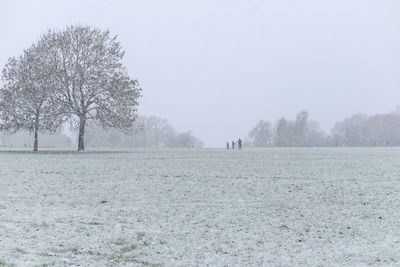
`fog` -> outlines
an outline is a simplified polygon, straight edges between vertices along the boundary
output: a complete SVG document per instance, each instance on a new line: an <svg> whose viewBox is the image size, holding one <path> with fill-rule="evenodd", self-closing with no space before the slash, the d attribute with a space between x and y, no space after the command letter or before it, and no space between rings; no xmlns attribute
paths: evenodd
<svg viewBox="0 0 400 267"><path fill-rule="evenodd" d="M164 117L179 131L190 131L210 148L224 146L226 141L244 137L260 119L274 121L283 115L293 118L300 110L307 110L312 120L319 121L326 132L337 122L358 112L369 114L386 113L400 105L400 2L396 0L389 1L343 0L321 1L316 0L288 1L227 1L88 1L11 1L1 0L0 5L0 65L2 69L9 57L18 55L40 37L47 29L62 29L69 25L81 24L108 29L118 37L126 53L124 61L131 76L138 79L143 89L143 96L139 101L139 115Z"/></svg>

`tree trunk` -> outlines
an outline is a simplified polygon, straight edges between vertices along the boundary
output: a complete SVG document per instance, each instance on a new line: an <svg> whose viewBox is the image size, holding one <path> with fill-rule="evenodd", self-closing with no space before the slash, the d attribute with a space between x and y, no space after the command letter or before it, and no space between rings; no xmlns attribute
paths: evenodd
<svg viewBox="0 0 400 267"><path fill-rule="evenodd" d="M37 115L34 122L34 140L33 151L36 152L38 151L38 137L39 119Z"/></svg>
<svg viewBox="0 0 400 267"><path fill-rule="evenodd" d="M78 144L78 152L83 151L85 150L84 143L84 135L86 120L86 118L82 117L80 119L79 129Z"/></svg>
<svg viewBox="0 0 400 267"><path fill-rule="evenodd" d="M156 125L155 129L156 141L156 146L158 149L158 128Z"/></svg>

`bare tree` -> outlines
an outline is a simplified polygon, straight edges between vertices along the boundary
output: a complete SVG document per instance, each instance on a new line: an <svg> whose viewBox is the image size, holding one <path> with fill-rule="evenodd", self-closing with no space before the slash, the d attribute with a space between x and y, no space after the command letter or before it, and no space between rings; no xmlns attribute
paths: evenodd
<svg viewBox="0 0 400 267"><path fill-rule="evenodd" d="M400 113L390 113L388 114L379 114L371 116L364 124L364 145L371 146L400 146Z"/></svg>
<svg viewBox="0 0 400 267"><path fill-rule="evenodd" d="M196 148L203 147L203 143L200 140L193 136L191 132L189 130L188 132L184 132L177 134L175 138L176 142L176 147L192 148Z"/></svg>
<svg viewBox="0 0 400 267"><path fill-rule="evenodd" d="M124 53L116 37L110 37L109 31L101 31L100 29L80 26L71 26L61 32L49 32L43 36L40 42L47 51L47 55L44 59L48 68L52 71L54 86L53 94L58 104L63 107L64 115L76 122L79 128L78 139L78 151L84 151L84 137L86 122L92 120L103 127L117 128L121 130L126 130L130 128L136 116L136 112L141 91L138 81L131 79L122 63Z"/></svg>
<svg viewBox="0 0 400 267"><path fill-rule="evenodd" d="M264 147L272 145L272 141L273 134L272 130L271 123L263 120L260 120L254 128L248 134L252 141L253 141L253 145L257 147Z"/></svg>
<svg viewBox="0 0 400 267"><path fill-rule="evenodd" d="M292 142L290 138L291 136L291 124L293 124L284 117L281 117L276 123L275 132L275 136L274 134L275 139L274 144L277 146L283 146L281 147L287 146L291 146Z"/></svg>
<svg viewBox="0 0 400 267"><path fill-rule="evenodd" d="M164 147L168 146L169 138L171 138L171 135L175 135L174 130L169 124L167 120L166 119L154 116L149 116L151 117L145 117L147 127L144 129L148 132L150 136L153 141L151 143L156 147Z"/></svg>
<svg viewBox="0 0 400 267"><path fill-rule="evenodd" d="M293 123L292 128L292 134L293 146L300 146L298 147L306 146L307 133L308 119L308 112L306 111L302 111L296 115L296 119Z"/></svg>
<svg viewBox="0 0 400 267"><path fill-rule="evenodd" d="M27 130L34 133L33 151L38 151L38 132L55 132L62 123L62 119L58 109L51 97L51 82L48 74L39 62L44 55L44 51L39 47L34 45L29 49L24 51L20 57L16 58L10 58L3 70L2 74L2 78L4 82L4 87L0 89L0 107L1 129L6 131L13 132L20 130Z"/></svg>
<svg viewBox="0 0 400 267"><path fill-rule="evenodd" d="M365 141L365 125L368 120L369 116L365 114L360 113L351 116L350 118L347 118L341 122L337 122L331 131L336 141L339 145L352 146L362 146Z"/></svg>

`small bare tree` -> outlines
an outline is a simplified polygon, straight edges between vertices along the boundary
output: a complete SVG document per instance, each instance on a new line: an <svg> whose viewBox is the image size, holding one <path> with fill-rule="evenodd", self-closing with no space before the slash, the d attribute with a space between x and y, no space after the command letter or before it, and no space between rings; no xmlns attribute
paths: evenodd
<svg viewBox="0 0 400 267"><path fill-rule="evenodd" d="M249 132L249 136L253 142L254 147L266 147L272 145L273 132L272 129L271 123L263 120L260 120L254 128Z"/></svg>
<svg viewBox="0 0 400 267"><path fill-rule="evenodd" d="M34 45L29 49L24 51L20 57L16 58L10 58L3 70L2 75L2 79L4 83L4 87L0 89L0 129L5 131L14 132L21 130L27 130L34 133L33 151L38 151L38 132L52 132L56 131L62 122L58 108L54 103L51 97L51 81L48 74L40 63L44 53L38 46Z"/></svg>
<svg viewBox="0 0 400 267"><path fill-rule="evenodd" d="M63 107L64 114L69 118L77 122L79 126L78 143L78 151L84 151L84 137L86 122L92 119L96 124L106 127L117 128L124 131L131 127L135 119L138 102L141 92L138 81L131 79L122 63L124 53L116 37L110 37L109 31L104 31L94 28L79 26L71 26L61 32L49 32L43 36L40 42L47 52L43 66L47 67L52 72L53 94L59 106Z"/></svg>

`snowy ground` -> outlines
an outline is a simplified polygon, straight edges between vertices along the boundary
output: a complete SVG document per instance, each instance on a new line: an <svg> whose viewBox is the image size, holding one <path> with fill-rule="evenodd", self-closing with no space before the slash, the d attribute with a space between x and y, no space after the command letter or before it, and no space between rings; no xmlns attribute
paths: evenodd
<svg viewBox="0 0 400 267"><path fill-rule="evenodd" d="M21 151L0 153L0 265L31 265L132 266L140 265L183 266L204 265L217 266L322 265L400 265L400 148L362 148L354 149L327 149L250 149L239 151L211 150L144 150L73 153L55 151L36 154Z"/></svg>

